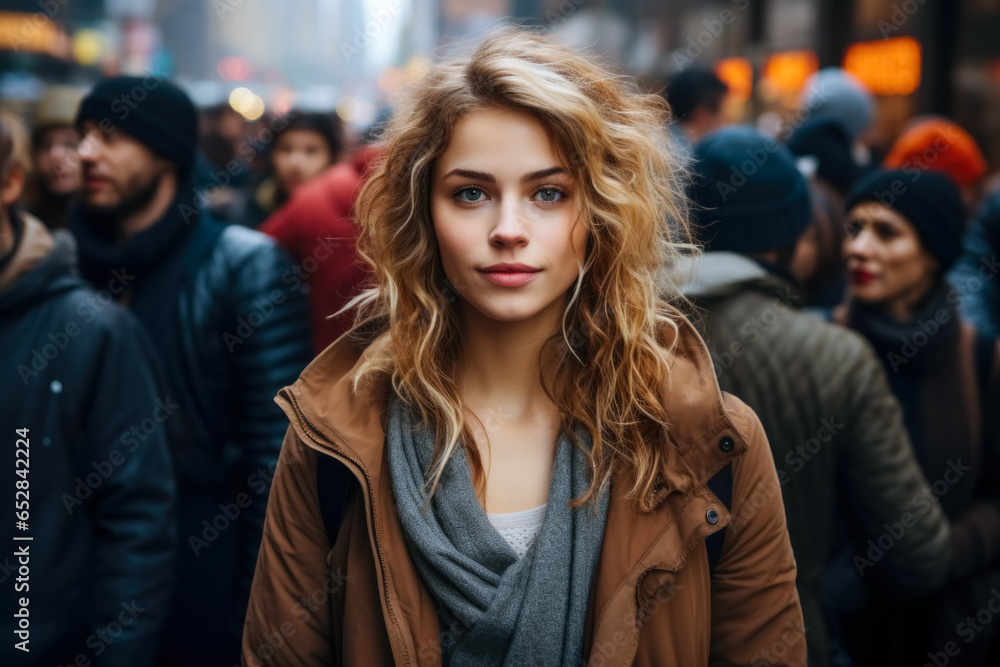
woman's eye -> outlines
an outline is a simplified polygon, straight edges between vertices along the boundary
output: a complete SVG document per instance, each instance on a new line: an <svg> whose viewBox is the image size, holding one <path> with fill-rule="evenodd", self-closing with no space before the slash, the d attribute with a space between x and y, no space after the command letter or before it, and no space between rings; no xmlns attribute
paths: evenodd
<svg viewBox="0 0 1000 667"><path fill-rule="evenodd" d="M846 234L848 238L854 238L860 233L861 229L861 225L854 223L848 223L845 227Z"/></svg>
<svg viewBox="0 0 1000 667"><path fill-rule="evenodd" d="M456 195L460 201L471 202L481 201L484 193L480 188L466 188L459 191Z"/></svg>
<svg viewBox="0 0 1000 667"><path fill-rule="evenodd" d="M554 188L543 188L536 193L540 200L544 202L553 202L558 201L565 196L563 192Z"/></svg>
<svg viewBox="0 0 1000 667"><path fill-rule="evenodd" d="M896 230L891 227L887 225L877 225L876 228L879 237L883 239L890 239L896 237Z"/></svg>

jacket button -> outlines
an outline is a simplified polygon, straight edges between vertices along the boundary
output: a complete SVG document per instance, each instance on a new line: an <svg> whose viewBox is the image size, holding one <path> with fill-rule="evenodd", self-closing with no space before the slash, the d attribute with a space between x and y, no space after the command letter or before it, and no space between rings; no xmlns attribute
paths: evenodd
<svg viewBox="0 0 1000 667"><path fill-rule="evenodd" d="M714 525L718 523L719 519L719 514L713 509L711 509L706 512L706 520L710 525Z"/></svg>
<svg viewBox="0 0 1000 667"><path fill-rule="evenodd" d="M732 451L734 447L734 440L730 437L726 436L721 439L718 444L721 451L728 453Z"/></svg>

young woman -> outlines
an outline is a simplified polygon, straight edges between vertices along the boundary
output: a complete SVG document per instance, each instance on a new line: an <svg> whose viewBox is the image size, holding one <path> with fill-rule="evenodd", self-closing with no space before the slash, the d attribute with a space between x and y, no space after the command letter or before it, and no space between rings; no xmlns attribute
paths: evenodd
<svg viewBox="0 0 1000 667"><path fill-rule="evenodd" d="M835 310L835 319L865 335L880 356L893 389L903 408L907 429L929 485L927 501L938 498L952 525L953 578L946 589L923 604L880 601L853 623L863 632L870 629L877 634L858 652L864 654L860 664L905 665L924 663L926 655L956 638L956 623L985 606L998 583L996 560L1000 553L1000 492L996 395L1000 357L996 340L978 335L974 328L961 320L957 307L964 295L945 281L944 273L960 254L965 218L961 195L952 181L942 174L927 171L914 180L909 170L878 171L859 182L847 198L847 237L844 244L849 283L849 301ZM971 646L962 646L961 665L998 664L985 658L995 631L986 627Z"/></svg>
<svg viewBox="0 0 1000 667"><path fill-rule="evenodd" d="M366 315L356 329L323 352L278 399L292 422L277 470L244 633L244 664L499 665L610 665L805 664L804 634L778 480L760 421L743 403L719 391L707 349L687 320L659 294L660 274L686 250L668 228L684 229L681 190L667 146L666 111L657 97L631 93L624 81L578 55L529 32L509 28L489 35L471 58L439 66L417 84L395 114L385 137L385 156L359 198L360 250L373 269L375 285L359 299ZM335 535L328 534L330 490L316 474L334 460L349 480L346 507ZM732 476L721 495L732 494L732 513L706 485L729 466ZM706 539L723 546L711 565ZM709 537L726 527L724 543Z"/></svg>
<svg viewBox="0 0 1000 667"><path fill-rule="evenodd" d="M303 185L316 178L337 161L342 143L339 124L335 123L331 114L292 110L288 114L283 128L275 134L270 153L271 175L260 183L254 190L246 209L244 223L248 226L257 227L280 207Z"/></svg>

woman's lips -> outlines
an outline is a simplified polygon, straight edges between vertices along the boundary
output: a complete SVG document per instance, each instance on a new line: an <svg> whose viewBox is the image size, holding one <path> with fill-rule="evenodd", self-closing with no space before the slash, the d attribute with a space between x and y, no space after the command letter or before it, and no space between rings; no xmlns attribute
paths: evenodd
<svg viewBox="0 0 1000 667"><path fill-rule="evenodd" d="M850 276L853 283L861 285L867 285L874 281L877 277L876 275L870 272L862 270L854 270L850 272Z"/></svg>
<svg viewBox="0 0 1000 667"><path fill-rule="evenodd" d="M518 286L523 285L531 281L537 274L540 270L529 266L518 264L500 264L486 267L478 270L489 280L499 285L506 286Z"/></svg>
<svg viewBox="0 0 1000 667"><path fill-rule="evenodd" d="M532 280L537 274L537 272L492 272L482 271L481 273L489 280L499 285L506 286L518 286L523 285Z"/></svg>

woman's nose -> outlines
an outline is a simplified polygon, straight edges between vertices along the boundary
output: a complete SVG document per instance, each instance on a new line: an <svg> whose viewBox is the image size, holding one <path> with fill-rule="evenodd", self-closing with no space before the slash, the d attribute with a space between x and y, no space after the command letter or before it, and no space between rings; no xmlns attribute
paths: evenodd
<svg viewBox="0 0 1000 667"><path fill-rule="evenodd" d="M527 243L528 238L523 211L521 211L517 201L513 200L503 201L499 207L499 217L496 224L490 234L490 243L509 246Z"/></svg>
<svg viewBox="0 0 1000 667"><path fill-rule="evenodd" d="M847 238L845 248L845 256L867 256L871 250L871 232L866 229L861 229L855 236Z"/></svg>

